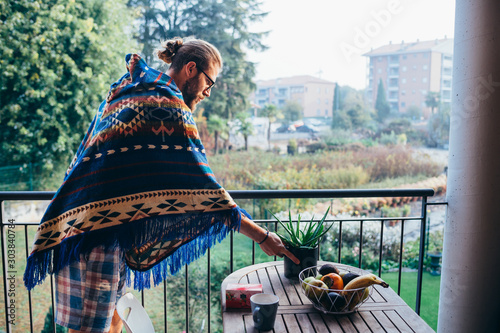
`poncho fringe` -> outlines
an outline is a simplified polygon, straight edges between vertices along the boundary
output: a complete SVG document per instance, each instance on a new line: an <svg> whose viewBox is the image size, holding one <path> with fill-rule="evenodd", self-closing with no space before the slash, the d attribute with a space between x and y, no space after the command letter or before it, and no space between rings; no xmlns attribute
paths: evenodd
<svg viewBox="0 0 500 333"><path fill-rule="evenodd" d="M28 258L24 279L26 287L30 290L43 281L49 273L54 273L75 260L80 260L80 255L88 253L96 246L102 245L106 248L117 248L127 249L136 244L144 244L155 240L160 232L165 232L164 226L167 218L174 226L178 223L174 220L185 220L186 216L182 214L177 216L166 216L162 218L155 218L134 222L128 225L120 225L101 232L97 231L86 233L66 239L58 247ZM241 214L251 217L245 210L238 207L228 211L205 214L202 218L198 218L193 222L202 226L208 224L213 220L226 221L233 221L229 226L224 223L216 223L162 261L151 269L144 271L133 270L127 267L127 285L131 285L133 275L133 289L140 290L151 287L151 279L155 287L170 275L175 275L184 265L188 265L205 254L207 249L220 242L232 231L239 231L241 220ZM174 228L168 232L172 238L185 237Z"/></svg>

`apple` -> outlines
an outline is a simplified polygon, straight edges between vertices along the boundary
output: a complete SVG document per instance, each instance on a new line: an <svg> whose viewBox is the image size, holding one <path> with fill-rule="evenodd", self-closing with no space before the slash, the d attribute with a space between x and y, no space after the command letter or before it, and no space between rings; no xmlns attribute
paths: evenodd
<svg viewBox="0 0 500 333"><path fill-rule="evenodd" d="M328 288L326 284L320 280L315 279L307 284L305 290L305 295L312 301L316 303L318 303L321 298L328 293Z"/></svg>
<svg viewBox="0 0 500 333"><path fill-rule="evenodd" d="M301 285L304 290L305 290L308 285L309 282L310 284L310 282L315 280L315 277L311 277L313 276L309 277L308 277L303 280L302 285Z"/></svg>

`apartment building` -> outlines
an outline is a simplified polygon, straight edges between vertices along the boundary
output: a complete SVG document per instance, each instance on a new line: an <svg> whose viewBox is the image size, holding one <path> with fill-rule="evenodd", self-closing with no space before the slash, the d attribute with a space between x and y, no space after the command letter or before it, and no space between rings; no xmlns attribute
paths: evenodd
<svg viewBox="0 0 500 333"><path fill-rule="evenodd" d="M311 76L294 76L292 77L275 79L256 82L257 87L253 98L254 102L257 106L262 107L268 104L272 104L280 108L284 106L288 100L292 100L303 106L303 117L331 117L335 84L334 82L325 80Z"/></svg>
<svg viewBox="0 0 500 333"><path fill-rule="evenodd" d="M367 81L367 99L373 106L375 105L379 81L382 80L388 101L393 112L405 113L410 106L415 105L421 109L425 118L429 117L432 110L425 105L426 97L429 91L440 93L440 100L443 106L451 106L453 39L446 38L429 41L418 41L411 43L389 44L373 50L365 54L369 59Z"/></svg>

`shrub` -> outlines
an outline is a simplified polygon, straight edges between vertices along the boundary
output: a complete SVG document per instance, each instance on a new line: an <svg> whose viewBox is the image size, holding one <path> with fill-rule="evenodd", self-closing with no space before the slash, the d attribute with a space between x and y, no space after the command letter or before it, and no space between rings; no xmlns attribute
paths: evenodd
<svg viewBox="0 0 500 333"><path fill-rule="evenodd" d="M362 268L374 271L379 270L380 222L365 222L363 226L362 263ZM359 266L360 237L359 236L359 222L353 222L344 222L342 228L342 239L341 262L348 265ZM399 267L400 243L400 227L389 228L384 228L384 238L382 244L382 271L387 271ZM334 226L330 232L324 237L320 249L321 260L338 262L338 251L339 237L338 226ZM403 244L403 251L402 266L413 269L418 269L420 240L416 239ZM436 231L429 234L428 245L426 249L426 253L437 252L441 252L442 248L443 235L441 231ZM430 259L425 254L424 259L424 268L430 270Z"/></svg>

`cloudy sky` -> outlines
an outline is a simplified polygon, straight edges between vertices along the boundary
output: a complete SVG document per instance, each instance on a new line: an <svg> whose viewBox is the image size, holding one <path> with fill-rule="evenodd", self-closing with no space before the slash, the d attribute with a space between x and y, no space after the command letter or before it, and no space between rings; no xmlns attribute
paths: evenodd
<svg viewBox="0 0 500 333"><path fill-rule="evenodd" d="M263 53L249 52L248 60L258 63L257 70L257 79L268 79L298 75L312 75L360 89L365 88L367 60L362 54L388 43L414 42L439 38L453 38L455 5L455 0L294 0L263 0L262 9L270 14L262 21L252 25L251 30L256 32L271 31L264 41L270 48Z"/></svg>

